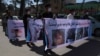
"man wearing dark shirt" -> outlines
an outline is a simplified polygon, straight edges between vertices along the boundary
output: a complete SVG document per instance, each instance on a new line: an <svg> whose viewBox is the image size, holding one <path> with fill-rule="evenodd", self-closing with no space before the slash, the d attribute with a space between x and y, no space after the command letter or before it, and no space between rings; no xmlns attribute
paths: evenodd
<svg viewBox="0 0 100 56"><path fill-rule="evenodd" d="M28 18L31 18L30 11L28 8L26 11L26 13L23 17L23 21L25 30L25 36L27 36L27 30L28 22Z"/></svg>
<svg viewBox="0 0 100 56"><path fill-rule="evenodd" d="M30 42L31 40L30 32L29 28L28 19L31 18L31 11L32 10L28 9L27 8L26 13L23 18L23 20L25 31L25 35L27 44L29 47L33 47L34 44Z"/></svg>
<svg viewBox="0 0 100 56"><path fill-rule="evenodd" d="M44 25L43 27L42 32L41 36L42 35L43 40L44 50L45 54L49 55L47 54L50 53L52 54L52 53L51 49L48 49L48 46L49 42L46 34L45 27ZM46 5L45 7L45 11L42 15L43 18L48 18L53 18L53 14L51 10L51 6L50 5ZM43 23L45 26L45 20L43 19ZM46 40L47 40L47 41L46 42ZM46 48L46 46L47 46L47 47Z"/></svg>

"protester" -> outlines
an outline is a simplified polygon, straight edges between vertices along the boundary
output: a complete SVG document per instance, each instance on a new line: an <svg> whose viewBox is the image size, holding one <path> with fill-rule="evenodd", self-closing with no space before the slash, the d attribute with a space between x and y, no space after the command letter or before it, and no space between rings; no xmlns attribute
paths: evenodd
<svg viewBox="0 0 100 56"><path fill-rule="evenodd" d="M75 18L76 19L80 19L80 11L75 11L74 19Z"/></svg>
<svg viewBox="0 0 100 56"><path fill-rule="evenodd" d="M30 31L29 28L28 21L31 17L31 10L30 9L26 9L26 12L23 18L24 27L25 29L25 33L26 41L28 46L31 47L33 46L33 43L31 41Z"/></svg>
<svg viewBox="0 0 100 56"><path fill-rule="evenodd" d="M82 19L89 19L89 12L85 12Z"/></svg>
<svg viewBox="0 0 100 56"><path fill-rule="evenodd" d="M8 10L6 10L5 13L4 17L5 16L3 19L4 21L3 25L4 24L5 35L8 36L8 25L7 24L8 20L13 20L13 16L12 11ZM16 38L10 39L9 37L9 41L12 42L16 41L18 39Z"/></svg>
<svg viewBox="0 0 100 56"><path fill-rule="evenodd" d="M50 5L46 5L45 8L45 12L43 13L43 17L48 18L53 18L53 15L52 10Z"/></svg>
<svg viewBox="0 0 100 56"><path fill-rule="evenodd" d="M68 16L67 14L67 19L74 19L74 13L75 11L74 10L70 10Z"/></svg>
<svg viewBox="0 0 100 56"><path fill-rule="evenodd" d="M53 15L54 20L55 18L59 18L58 13L58 9L57 11L58 7L56 7L52 10L54 10Z"/></svg>
<svg viewBox="0 0 100 56"><path fill-rule="evenodd" d="M44 26L41 33L43 34L41 34L43 38L43 43L45 48L44 49L44 53L48 55L48 53L52 53L51 49L48 48L48 44L49 42L47 36L47 32L45 31L45 27L46 26ZM53 18L53 12L52 14L51 4L50 6L49 4L45 6L45 11L42 15L43 18L48 18ZM43 19L43 24L45 25L45 20ZM45 34L46 34L46 35L45 36Z"/></svg>
<svg viewBox="0 0 100 56"><path fill-rule="evenodd" d="M5 29L5 35L8 36L8 34L7 23L8 19L13 20L12 12L10 10L6 10L5 22L5 27L6 31Z"/></svg>
<svg viewBox="0 0 100 56"><path fill-rule="evenodd" d="M7 15L6 10L2 15L2 21L3 31L7 30L6 29L6 17Z"/></svg>

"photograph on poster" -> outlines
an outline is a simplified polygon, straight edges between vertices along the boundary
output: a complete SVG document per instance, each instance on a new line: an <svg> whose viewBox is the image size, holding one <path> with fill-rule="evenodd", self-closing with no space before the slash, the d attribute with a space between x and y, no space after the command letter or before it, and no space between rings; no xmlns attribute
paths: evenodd
<svg viewBox="0 0 100 56"><path fill-rule="evenodd" d="M83 37L87 37L88 35L88 27L84 27L83 30L84 28L84 33Z"/></svg>
<svg viewBox="0 0 100 56"><path fill-rule="evenodd" d="M75 41L75 34L76 28L72 28L68 29L66 36L67 35L66 43L70 41L69 40L72 42Z"/></svg>
<svg viewBox="0 0 100 56"><path fill-rule="evenodd" d="M22 33L21 35L22 31L19 29L12 29L12 33L14 34L14 37L21 37Z"/></svg>
<svg viewBox="0 0 100 56"><path fill-rule="evenodd" d="M65 39L64 41L65 35L64 37L65 33L64 35L65 31L64 29L55 29L57 30L52 30L52 36L53 44L51 45L55 46L59 45L64 44L64 43Z"/></svg>
<svg viewBox="0 0 100 56"><path fill-rule="evenodd" d="M83 32L84 34L83 28L77 28L76 39L77 40L84 38L83 37Z"/></svg>

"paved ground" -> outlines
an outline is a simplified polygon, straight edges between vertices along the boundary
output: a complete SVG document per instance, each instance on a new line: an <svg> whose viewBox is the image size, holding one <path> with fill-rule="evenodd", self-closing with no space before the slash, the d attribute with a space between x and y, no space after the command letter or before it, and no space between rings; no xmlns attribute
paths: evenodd
<svg viewBox="0 0 100 56"><path fill-rule="evenodd" d="M8 39L5 35L3 31L2 32L2 28L0 25L0 56L44 56L43 53L42 41L35 43L37 45L35 46L31 49L28 47L27 46L25 43L21 43L24 45L20 46L11 44ZM56 48L52 50L57 54L50 55L53 56L100 56L100 42L97 38L97 40L82 40L79 42L73 44L73 46L76 48L71 49L64 47Z"/></svg>

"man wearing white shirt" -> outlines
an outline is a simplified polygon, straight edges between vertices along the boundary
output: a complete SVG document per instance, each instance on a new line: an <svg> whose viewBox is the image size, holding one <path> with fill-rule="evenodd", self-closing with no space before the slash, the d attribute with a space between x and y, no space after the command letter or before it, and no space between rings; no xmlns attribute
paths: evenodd
<svg viewBox="0 0 100 56"><path fill-rule="evenodd" d="M67 19L74 19L74 10L70 10L69 14L67 15Z"/></svg>

